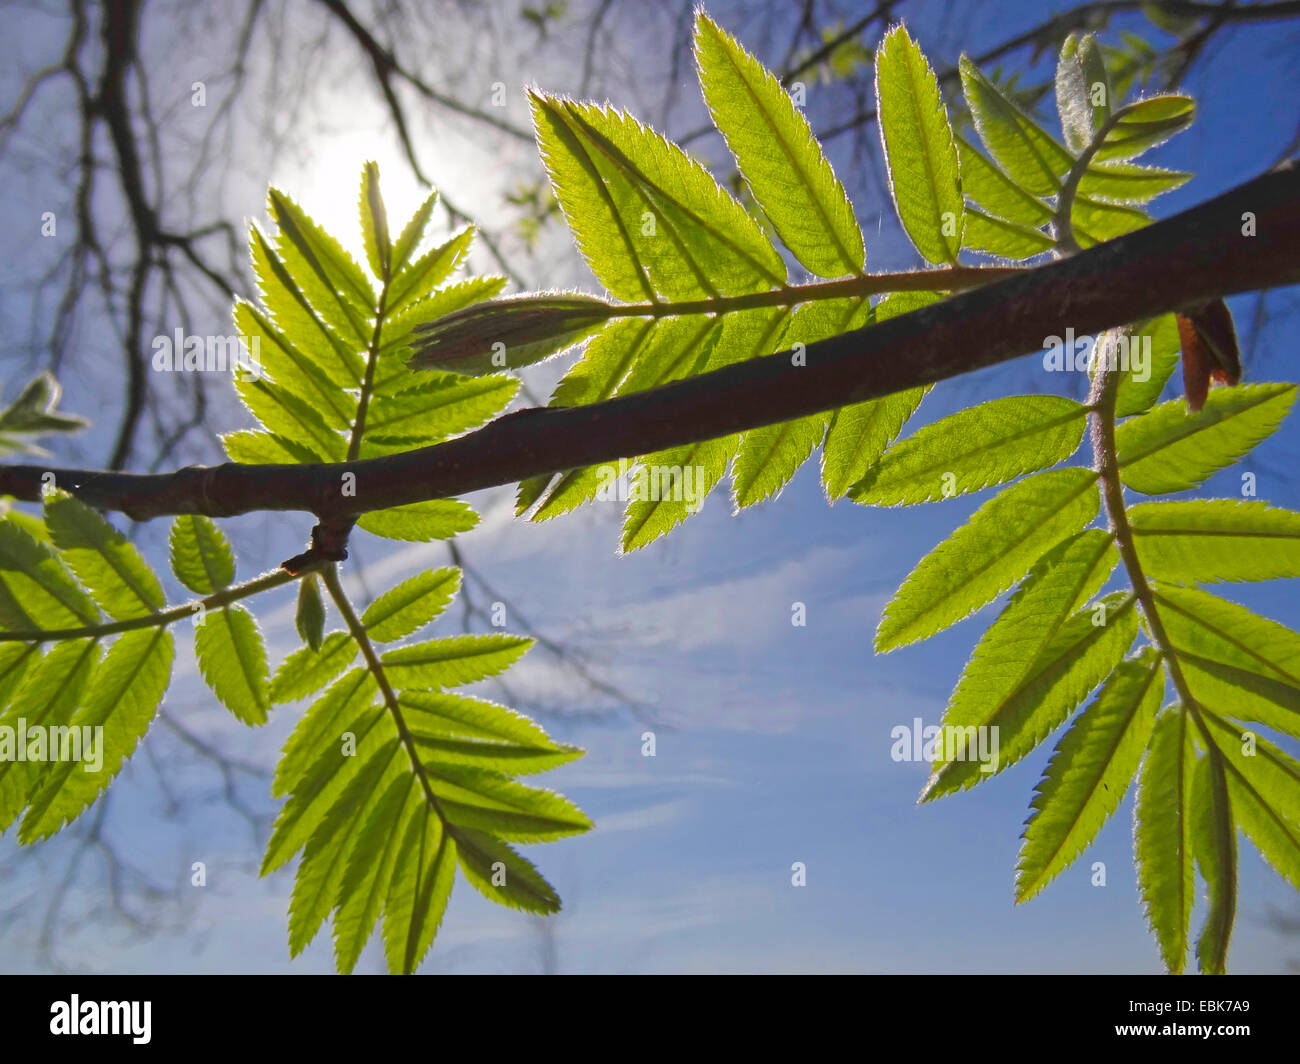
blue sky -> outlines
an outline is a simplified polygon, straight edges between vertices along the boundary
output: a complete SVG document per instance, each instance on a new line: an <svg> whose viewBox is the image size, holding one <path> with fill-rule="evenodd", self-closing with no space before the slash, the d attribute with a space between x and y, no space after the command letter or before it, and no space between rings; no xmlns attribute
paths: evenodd
<svg viewBox="0 0 1300 1064"><path fill-rule="evenodd" d="M460 881L425 971L682 972L686 971L1155 972L1161 968L1134 889L1131 795L1082 858L1030 904L1014 907L1011 892L1020 828L1052 743L973 791L918 808L927 766L890 760L890 730L918 718L936 724L968 654L997 609L993 606L927 642L877 657L871 640L884 603L918 559L993 493L895 511L826 503L811 462L777 500L733 517L720 490L697 518L643 552L617 557L618 506L598 503L546 525L513 521L508 490L473 497L484 521L463 539L471 560L539 630L582 647L602 675L653 705L650 722L622 712L587 720L607 708L536 649L509 677L553 708L546 726L590 753L544 780L577 801L598 825L589 835L527 850L565 900L565 912L547 923L492 906ZM140 753L113 792L115 841L159 883L186 883L191 860L207 863L209 887L188 888L145 935L125 935L94 917L106 886L91 876L72 889L87 922L62 929L61 962L97 971L332 971L328 932L290 963L284 925L292 871L258 879L259 843L219 800L178 821ZM1201 108L1194 128L1143 160L1196 172L1196 180L1155 204L1157 217L1210 198L1267 168L1295 132L1295 80L1282 32L1262 26L1222 36L1185 84ZM285 164L272 176L333 227L352 226L353 178L366 154L392 159L392 147L369 115L329 112L343 131L323 135L312 159ZM904 7L912 33L936 62L983 50L1068 5L1009 3ZM1300 950L1265 923L1269 905L1294 912L1298 899L1247 844L1242 846L1240 903L1229 966L1236 971L1282 971ZM258 763L269 764L303 707L282 707L255 733L230 721L199 682L188 647L181 645L168 701L197 732ZM1064 382L1029 357L935 388L908 429L996 395L1060 390ZM1253 296L1233 300L1254 381L1294 376L1294 289L1274 295L1267 329L1252 335ZM1257 473L1261 498L1300 508L1295 470L1300 432L1293 418L1239 467L1212 478L1201 494L1236 494L1241 470ZM841 143L830 151L858 206L871 269L915 265L891 208L877 197ZM243 577L298 551L310 522L300 515L270 515L222 522L240 548ZM351 585L358 599L447 558L439 545L396 546L361 535L355 549L366 579ZM448 194L489 213L500 190L481 180L483 153L446 151ZM296 646L290 597L272 593L256 610L274 662ZM1226 596L1295 627L1300 611L1291 586L1224 588ZM549 283L593 285L558 229L534 260ZM2 928L4 970L30 969L41 930L33 918ZM517 78L572 91L573 72L522 64ZM44 873L38 854L13 882L39 898ZM143 527L138 538L161 567L163 522ZM66 407L83 411L93 382L71 382ZM549 363L529 378L541 395L563 368ZM186 778L196 790L216 790L213 774L197 766ZM393 214L401 215L415 195L395 180ZM383 961L372 942L358 970L379 971ZM638 47L629 27L612 45L632 57ZM91 462L98 433L67 451ZM807 627L790 625L791 603L806 603ZM250 804L271 807L257 784L242 785ZM807 886L791 886L792 863L806 864ZM1092 862L1105 862L1106 886L1091 886ZM640 756L645 731L655 732L657 756ZM694 127L700 114L683 113L671 132ZM536 164L524 154L509 160L512 174ZM456 631L454 609L430 633ZM221 428L243 425L233 404ZM181 747L156 729L146 741ZM746 40L744 22L718 18ZM637 109L633 90L613 101ZM718 142L701 143L720 162ZM563 256L542 272L545 255Z"/></svg>

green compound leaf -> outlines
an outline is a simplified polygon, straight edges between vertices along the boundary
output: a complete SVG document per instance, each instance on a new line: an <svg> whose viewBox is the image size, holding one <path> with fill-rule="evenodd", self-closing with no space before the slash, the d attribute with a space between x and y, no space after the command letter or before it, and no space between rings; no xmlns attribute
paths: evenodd
<svg viewBox="0 0 1300 1064"><path fill-rule="evenodd" d="M367 608L361 619L372 639L381 642L391 642L412 633L442 613L459 589L461 578L459 569L446 567L417 574L383 594Z"/></svg>
<svg viewBox="0 0 1300 1064"><path fill-rule="evenodd" d="M133 545L94 510L64 492L47 493L45 504L45 523L61 556L106 613L118 620L146 616L162 609L165 599L158 579Z"/></svg>
<svg viewBox="0 0 1300 1064"><path fill-rule="evenodd" d="M828 278L863 272L865 253L862 237L847 196L807 122L775 77L702 11L696 14L695 49L702 92L714 121L726 141L755 198L779 236L800 263L813 274Z"/></svg>
<svg viewBox="0 0 1300 1064"><path fill-rule="evenodd" d="M221 609L207 611L195 630L195 653L204 679L223 704L242 722L252 725L265 723L270 707L267 658L260 631L252 615L236 604Z"/></svg>
<svg viewBox="0 0 1300 1064"><path fill-rule="evenodd" d="M1262 501L1237 501L1225 499L1138 504L1128 510L1141 566L1150 576L1183 584L1263 580L1300 577L1300 512L1272 508Z"/></svg>
<svg viewBox="0 0 1300 1064"><path fill-rule="evenodd" d="M872 506L922 503L977 491L1056 464L1077 451L1086 424L1087 410L1074 400L1052 396L1021 396L996 399L935 422L895 445L848 493L854 501Z"/></svg>
<svg viewBox="0 0 1300 1064"><path fill-rule="evenodd" d="M170 562L177 579L189 590L202 595L209 595L226 587L233 582L235 574L235 559L229 543L225 536L209 518L199 515L182 515L175 519L169 537Z"/></svg>
<svg viewBox="0 0 1300 1064"><path fill-rule="evenodd" d="M1137 771L1160 708L1164 679L1159 656L1149 647L1136 658L1120 663L1096 698L1058 742L1049 765L1036 789L1030 818L1027 822L1017 866L1016 899L1019 903L1033 897L1086 849L1102 826L1117 809Z"/></svg>
<svg viewBox="0 0 1300 1064"><path fill-rule="evenodd" d="M1127 487L1146 494L1175 492L1198 486L1205 478L1234 462L1275 431L1292 406L1296 396L1297 385L1277 383L1214 389L1207 398L1202 412L1189 416L1183 399L1163 403L1144 415L1124 422L1115 431L1121 478Z"/></svg>
<svg viewBox="0 0 1300 1064"><path fill-rule="evenodd" d="M1191 912L1195 902L1193 825L1195 821L1192 782L1196 759L1186 712L1182 706L1173 706L1159 716L1139 772L1133 834L1139 889L1148 921L1169 972L1176 975L1183 970Z"/></svg>
<svg viewBox="0 0 1300 1064"><path fill-rule="evenodd" d="M876 57L876 86L879 121L890 185L902 225L918 250L929 262L955 264L960 250L964 208L956 147L934 70L901 24L885 35Z"/></svg>
<svg viewBox="0 0 1300 1064"><path fill-rule="evenodd" d="M969 615L1015 583L1044 553L1094 520L1100 503L1095 489L1096 473L1078 468L1038 474L1010 487L980 508L975 515L916 565L887 606L876 634L876 650L885 652L932 635Z"/></svg>

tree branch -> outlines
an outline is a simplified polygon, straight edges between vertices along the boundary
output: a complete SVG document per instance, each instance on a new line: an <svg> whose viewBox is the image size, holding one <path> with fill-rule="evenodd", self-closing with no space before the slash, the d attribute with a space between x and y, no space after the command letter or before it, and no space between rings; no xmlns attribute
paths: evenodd
<svg viewBox="0 0 1300 1064"><path fill-rule="evenodd" d="M255 511L308 510L324 520L464 493L718 437L879 397L1000 363L1041 348L1046 338L1070 326L1079 334L1091 334L1222 296L1300 282L1300 161L1294 160L1203 205L1080 253L885 322L808 345L804 366L794 366L785 353L755 359L653 389L581 407L520 410L456 439L430 447L365 461L311 465L219 465L154 476L54 469L56 483L88 503L142 520L184 512L228 517ZM0 467L0 493L37 502L48 466ZM342 494L343 472L355 474L356 495ZM1253 216L1256 236L1242 235L1244 214Z"/></svg>

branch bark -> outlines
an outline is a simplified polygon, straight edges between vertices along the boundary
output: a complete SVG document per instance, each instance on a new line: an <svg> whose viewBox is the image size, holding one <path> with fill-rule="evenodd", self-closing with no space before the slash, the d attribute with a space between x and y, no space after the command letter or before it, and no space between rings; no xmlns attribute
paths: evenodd
<svg viewBox="0 0 1300 1064"><path fill-rule="evenodd" d="M971 372L1041 349L1047 337L1071 327L1081 336L1228 295L1300 282L1300 160L1293 160L1196 208L1077 254L894 319L807 346L805 366L796 366L781 352L645 391L582 407L524 409L447 443L381 458L321 465L238 465L185 468L171 474L141 475L29 466L0 467L0 493L37 502L45 473L54 472L56 485L103 509L121 511L136 521L189 512L221 517L259 511L307 511L336 522L368 511L441 498L717 437L848 405ZM355 495L343 495L344 472L355 474ZM1243 235L1245 216L1254 216L1255 236Z"/></svg>

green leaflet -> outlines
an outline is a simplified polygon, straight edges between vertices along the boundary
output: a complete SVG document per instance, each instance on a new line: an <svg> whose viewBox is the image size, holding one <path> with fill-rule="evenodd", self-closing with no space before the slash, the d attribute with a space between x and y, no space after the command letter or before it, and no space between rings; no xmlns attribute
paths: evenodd
<svg viewBox="0 0 1300 1064"><path fill-rule="evenodd" d="M1021 903L1035 895L1085 850L1102 826L1116 810L1135 775L1160 707L1164 683L1160 657L1149 647L1136 658L1122 662L1111 675L1097 697L1060 739L1035 793L1017 865L1016 900Z"/></svg>
<svg viewBox="0 0 1300 1064"><path fill-rule="evenodd" d="M956 140L959 154L962 188L965 195L990 215L1014 224L1017 229L1032 232L1052 221L1052 209L1035 196L1026 191L997 166L988 160L961 135ZM1042 238L1054 243L1045 233Z"/></svg>
<svg viewBox="0 0 1300 1064"><path fill-rule="evenodd" d="M1243 734L1240 727L1210 715L1205 722L1213 744L1225 767L1232 814L1268 863L1295 887L1300 890L1300 764L1282 750L1260 738Z"/></svg>
<svg viewBox="0 0 1300 1064"><path fill-rule="evenodd" d="M863 240L846 194L807 122L775 77L702 11L697 14L694 40L700 83L707 106L757 201L780 238L803 266L814 274L827 278L862 272L865 258Z"/></svg>
<svg viewBox="0 0 1300 1064"><path fill-rule="evenodd" d="M88 808L108 786L148 728L170 680L173 649L171 634L162 628L129 631L117 638L96 670L93 684L88 685L79 708L67 723L78 729L102 727L101 771L87 771L85 763L68 760L52 763L42 774L31 797L19 831L19 841L25 844L49 837Z"/></svg>
<svg viewBox="0 0 1300 1064"><path fill-rule="evenodd" d="M37 655L29 656L23 665L23 673L8 686L17 688L15 696L0 718L8 727L16 727L19 720L26 720L29 728L67 725L73 716L100 660L100 647L95 640L77 640L58 643L42 658ZM40 761L18 761L12 756L16 751L7 751L11 756L0 759L0 831L7 830L24 808L38 781L49 778Z"/></svg>
<svg viewBox="0 0 1300 1064"><path fill-rule="evenodd" d="M1174 705L1159 716L1139 772L1133 836L1139 888L1148 921L1170 974L1182 972L1194 895L1192 775L1196 759L1185 709Z"/></svg>
<svg viewBox="0 0 1300 1064"><path fill-rule="evenodd" d="M1145 412L1155 403L1178 362L1181 348L1176 322L1172 313L1138 324L1129 335L1130 353L1136 351L1139 357L1131 360L1129 369L1120 368L1120 377L1116 399L1116 417L1126 417Z"/></svg>
<svg viewBox="0 0 1300 1064"><path fill-rule="evenodd" d="M1055 240L1040 231L985 214L974 208L969 208L965 214L964 247L1013 260L1027 259L1055 248Z"/></svg>
<svg viewBox="0 0 1300 1064"><path fill-rule="evenodd" d="M239 606L231 605L222 609L207 611L195 630L195 653L204 679L223 704L245 724L260 725L266 721L270 705L270 692L266 654L258 626L252 615Z"/></svg>
<svg viewBox="0 0 1300 1064"><path fill-rule="evenodd" d="M722 477L737 447L738 438L734 435L663 451L649 457L642 468L656 470L658 490L647 490L645 498L629 498L622 529L620 551L629 553L647 545L665 534L695 512ZM679 475L683 488L681 492L663 491L662 485L675 483ZM687 498L685 475L687 470L691 471L691 497Z"/></svg>
<svg viewBox="0 0 1300 1064"><path fill-rule="evenodd" d="M369 339L368 320L374 311L374 293L362 270L337 241L327 233L284 193L274 188L268 192L268 212L278 225L276 247L286 268L303 294L320 316L347 345L364 345Z"/></svg>
<svg viewBox="0 0 1300 1064"><path fill-rule="evenodd" d="M309 769L332 747L342 744L345 731L365 712L369 711L378 693L378 686L373 674L366 668L354 668L335 681L308 709L285 744L272 784L271 793L277 797L291 792Z"/></svg>
<svg viewBox="0 0 1300 1064"><path fill-rule="evenodd" d="M334 919L334 931L336 966L341 974L350 974L380 915L411 816L424 815L424 802L414 775L403 775L392 780L387 790L380 795L349 854L338 891L339 906Z"/></svg>
<svg viewBox="0 0 1300 1064"><path fill-rule="evenodd" d="M1174 94L1149 97L1127 105L1115 113L1111 125L1095 155L1098 161L1103 161L1132 158L1162 143L1191 124L1195 116L1195 103L1190 97Z"/></svg>
<svg viewBox="0 0 1300 1064"><path fill-rule="evenodd" d="M531 863L506 844L485 833L458 825L454 830L460 866L469 882L489 900L514 908L543 915L558 912L561 907L560 898ZM497 873L503 866L505 870L504 877Z"/></svg>
<svg viewBox="0 0 1300 1064"><path fill-rule="evenodd" d="M1011 179L1032 195L1053 195L1060 191L1062 174L1068 173L1074 158L1029 116L1006 97L964 54L960 60L960 72L964 94L977 130L986 147Z"/></svg>
<svg viewBox="0 0 1300 1064"><path fill-rule="evenodd" d="M1140 204L1148 202L1157 196L1180 187L1193 177L1190 173L1140 165L1126 162L1094 163L1079 181L1078 192L1094 199L1119 203Z"/></svg>
<svg viewBox="0 0 1300 1064"><path fill-rule="evenodd" d="M232 584L235 574L235 564L233 552L226 537L209 518L199 515L182 515L175 518L169 537L169 553L171 566L178 580L188 589L198 594L209 595Z"/></svg>
<svg viewBox="0 0 1300 1064"><path fill-rule="evenodd" d="M989 718L998 729L999 743L991 772L996 773L1026 755L1047 737L1120 664L1138 632L1132 594L1116 592L1099 600L1094 606L1075 613L1056 629L1013 689L995 705ZM960 757L961 745L954 747L959 756L939 759L920 799L926 802L980 782L989 775L978 761Z"/></svg>
<svg viewBox="0 0 1300 1064"><path fill-rule="evenodd" d="M377 163L367 161L363 168L359 207L364 246L368 265L376 277L386 280L391 276L393 252L388 226L387 214L379 190L379 175Z"/></svg>
<svg viewBox="0 0 1300 1064"><path fill-rule="evenodd" d="M1272 508L1263 502L1222 499L1139 504L1130 508L1129 514L1139 558L1144 570L1154 578L1182 583L1280 579L1300 576L1300 513Z"/></svg>
<svg viewBox="0 0 1300 1064"><path fill-rule="evenodd" d="M823 439L832 415L827 412L746 431L742 436L733 467L733 497L737 511L769 498L776 497ZM777 347L796 351L789 372L798 374L803 363L795 361L799 347L864 326L872 313L867 300L823 300L800 306L789 317Z"/></svg>
<svg viewBox="0 0 1300 1064"><path fill-rule="evenodd" d="M1096 473L1077 468L1038 474L1006 489L979 509L972 518L922 560L907 577L886 608L876 634L876 650L881 653L930 636L977 610L1018 580L1042 554L1095 519L1099 503L1095 490Z"/></svg>
<svg viewBox="0 0 1300 1064"><path fill-rule="evenodd" d="M98 609L70 574L49 545L39 542L14 520L11 514L0 520L0 571L7 598L16 606L20 604L25 616L43 628L53 630L97 623L100 618ZM6 621L6 628L16 626Z"/></svg>
<svg viewBox="0 0 1300 1064"><path fill-rule="evenodd" d="M1211 390L1201 413L1188 416L1183 399L1161 404L1141 417L1124 422L1115 430L1121 478L1129 488L1151 495L1194 488L1213 473L1235 461L1276 430L1296 399L1296 384L1259 384Z"/></svg>
<svg viewBox="0 0 1300 1064"><path fill-rule="evenodd" d="M360 830L373 825L369 815L387 792L388 785L401 777L402 764L389 747L382 747L369 757L355 774L350 774L347 784L314 831L306 846L297 871L289 912L289 946L291 956L297 956L311 941L334 906L345 871L350 850L361 841Z"/></svg>
<svg viewBox="0 0 1300 1064"><path fill-rule="evenodd" d="M534 643L531 638L505 635L467 635L434 640L387 651L382 656L385 669L395 687L438 688L462 685L495 675L512 665Z"/></svg>
<svg viewBox="0 0 1300 1064"><path fill-rule="evenodd" d="M1055 79L1055 92L1057 107L1068 149L1078 155L1091 143L1095 131L1104 125L1110 114L1111 91L1107 72L1095 39L1091 34L1080 35L1071 33L1064 41L1060 52Z"/></svg>
<svg viewBox="0 0 1300 1064"><path fill-rule="evenodd" d="M1036 659L1068 618L1100 589L1119 559L1109 535L1098 528L1076 534L1044 554L997 618L981 637L952 694L943 717L944 724L962 728L994 723L1011 697L1021 688Z"/></svg>
<svg viewBox="0 0 1300 1064"><path fill-rule="evenodd" d="M231 461L250 464L266 463L271 464L309 464L323 460L319 456L296 441L271 433L255 431L242 431L225 434L222 440L227 455Z"/></svg>
<svg viewBox="0 0 1300 1064"><path fill-rule="evenodd" d="M309 647L302 647L285 659L271 680L270 695L272 703L284 703L304 697L318 690L343 671L355 657L359 649L348 632L337 631L329 634L323 639L319 652Z"/></svg>
<svg viewBox="0 0 1300 1064"><path fill-rule="evenodd" d="M850 405L833 411L823 446L822 469L823 487L831 503L845 495L853 484L860 480L894 440L929 390L929 386L922 386L877 399ZM885 296L874 307L874 319L878 323L941 301L941 295L930 292L898 292Z"/></svg>
<svg viewBox="0 0 1300 1064"><path fill-rule="evenodd" d="M264 379L241 378L235 381L235 389L250 412L271 432L293 440L312 455L314 462L341 461L345 459L346 443L325 421L317 410L291 392L277 387Z"/></svg>
<svg viewBox="0 0 1300 1064"><path fill-rule="evenodd" d="M435 188L406 223L393 246L392 259L392 270L399 275L406 267L424 235L434 207L438 201L439 193Z"/></svg>
<svg viewBox="0 0 1300 1064"><path fill-rule="evenodd" d="M276 820L264 856L261 871L263 876L281 866L308 843L353 779L376 757L385 767L397 762L402 750L395 728L382 707L369 707L348 724L349 742L339 741L324 747L320 755L303 774Z"/></svg>
<svg viewBox="0 0 1300 1064"><path fill-rule="evenodd" d="M504 706L478 698L439 691L405 690L398 696L399 705L413 732L426 736L451 736L484 740L553 752L567 751L573 748L555 743L540 726L528 718Z"/></svg>
<svg viewBox="0 0 1300 1064"><path fill-rule="evenodd" d="M873 505L914 504L965 494L1056 464L1077 451L1086 422L1086 409L1074 400L1053 396L1021 396L996 399L935 422L895 445L848 493L855 502Z"/></svg>
<svg viewBox="0 0 1300 1064"><path fill-rule="evenodd" d="M498 296L506 283L505 277L471 277L444 286L408 306L403 310L386 319L380 341L374 379L374 395L390 395L424 383L424 374L412 373L406 364L416 327L435 321L443 316Z"/></svg>
<svg viewBox="0 0 1300 1064"><path fill-rule="evenodd" d="M1300 739L1300 635L1237 604L1197 589L1160 585L1155 592L1162 622L1178 654L1179 662L1192 693L1199 702L1242 720L1255 721Z"/></svg>
<svg viewBox="0 0 1300 1064"><path fill-rule="evenodd" d="M1071 210L1072 229L1082 248L1086 248L1139 229L1151 222L1151 217L1139 208L1123 205L1117 205L1095 200L1079 195L1074 200Z"/></svg>
<svg viewBox="0 0 1300 1064"><path fill-rule="evenodd" d="M505 841L534 842L550 841L588 830L593 825L574 804L558 793L517 783L501 773L439 761L425 766L430 772L430 783L441 810L452 824L489 833Z"/></svg>
<svg viewBox="0 0 1300 1064"><path fill-rule="evenodd" d="M362 458L430 445L483 423L500 413L515 395L520 384L517 378L500 374L469 379L453 374L435 374L418 385L393 396L379 396L371 403L366 422L366 443L361 450ZM402 446L387 446L384 441L402 441Z"/></svg>
<svg viewBox="0 0 1300 1064"><path fill-rule="evenodd" d="M1192 827L1192 847L1195 860L1207 885L1209 908L1195 949L1199 968L1203 974L1225 974L1227 951L1236 909L1237 871L1236 827L1230 806L1227 781L1221 757L1214 751L1197 762L1192 775L1192 801L1194 808Z"/></svg>
<svg viewBox="0 0 1300 1064"><path fill-rule="evenodd" d="M901 24L884 36L876 56L876 86L879 122L889 179L899 217L912 242L926 259L937 264L956 264L963 228L963 203L956 146L934 71Z"/></svg>
<svg viewBox="0 0 1300 1064"><path fill-rule="evenodd" d="M390 972L413 972L431 944L442 917L454 880L457 852L456 840L444 823L427 810L422 810L408 822L395 865L386 903L383 930L384 944Z"/></svg>
<svg viewBox="0 0 1300 1064"><path fill-rule="evenodd" d="M162 609L164 596L157 578L134 546L95 511L62 491L47 493L45 504L45 520L54 544L58 548L61 558L73 571L103 609L116 620L149 615Z"/></svg>
<svg viewBox="0 0 1300 1064"><path fill-rule="evenodd" d="M678 147L623 112L534 95L535 107L545 107L566 124L583 149L582 159L594 179L604 183L607 203L622 221L632 255L644 269L657 293L675 300L761 291L785 282L786 266L752 217L716 183L707 170Z"/></svg>
<svg viewBox="0 0 1300 1064"><path fill-rule="evenodd" d="M392 279L388 296L386 312L396 318L416 307L464 262L473 241L474 229L467 226L405 268Z"/></svg>
<svg viewBox="0 0 1300 1064"><path fill-rule="evenodd" d="M454 597L460 586L460 571L453 568L442 568L417 574L383 594L368 607L361 619L372 639L382 642L391 642L410 634L440 614Z"/></svg>
<svg viewBox="0 0 1300 1064"><path fill-rule="evenodd" d="M358 520L357 526L367 532L385 538L413 542L426 542L438 539L446 539L475 527L479 519L477 514L465 503L459 500L430 500L422 502L364 513Z"/></svg>

